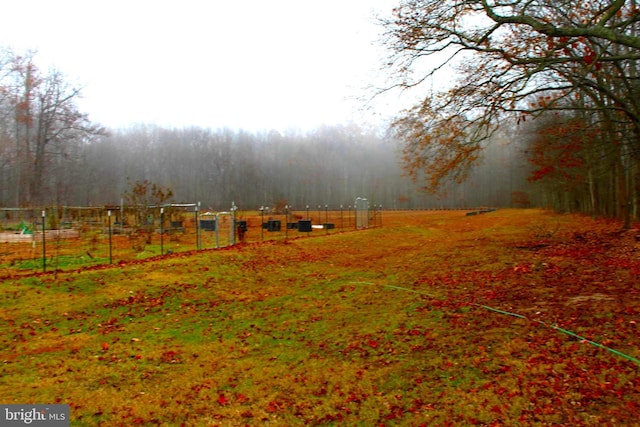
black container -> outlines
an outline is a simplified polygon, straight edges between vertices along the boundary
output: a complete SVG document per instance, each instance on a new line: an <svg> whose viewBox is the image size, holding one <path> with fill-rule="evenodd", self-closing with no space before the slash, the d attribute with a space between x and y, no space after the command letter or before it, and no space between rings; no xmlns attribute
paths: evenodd
<svg viewBox="0 0 640 427"><path fill-rule="evenodd" d="M301 232L311 232L312 230L312 224L311 220L300 220L298 223L298 231Z"/></svg>
<svg viewBox="0 0 640 427"><path fill-rule="evenodd" d="M267 231L272 232L280 231L281 229L281 221L279 220L270 220L265 224L267 224L266 229Z"/></svg>

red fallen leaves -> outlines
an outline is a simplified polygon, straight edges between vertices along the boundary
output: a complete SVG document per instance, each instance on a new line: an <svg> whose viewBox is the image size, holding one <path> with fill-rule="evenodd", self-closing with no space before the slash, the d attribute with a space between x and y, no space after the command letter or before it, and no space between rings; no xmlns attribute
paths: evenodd
<svg viewBox="0 0 640 427"><path fill-rule="evenodd" d="M163 363L175 364L176 363L181 363L182 361L180 354L182 354L178 351L170 350L169 351L163 352L160 359Z"/></svg>
<svg viewBox="0 0 640 427"><path fill-rule="evenodd" d="M490 410L492 412L501 415L503 414L503 411L501 407L497 405L493 405Z"/></svg>
<svg viewBox="0 0 640 427"><path fill-rule="evenodd" d="M530 318L540 316L545 325L558 325L602 344L635 356L637 345L637 324L639 311L632 295L638 295L637 279L640 269L634 246L624 247L611 236L597 231L585 232L568 239L551 240L543 245L518 245L515 250L528 249L526 262L497 272L462 270L438 276L425 276L414 283L424 289L447 289L447 299L430 301L417 312L443 311L442 318L450 320L452 326L470 327L465 321L464 301L469 301L523 314ZM511 386L492 389L493 394L509 400L519 395L530 401L531 408L523 409L520 421L530 424L561 418L569 425L585 425L581 414L594 410L605 411L619 422L637 418L640 408L630 397L639 390L634 365L586 342L582 344L563 334L553 335L553 331L541 331L540 336L527 334L531 355L527 359L520 348L513 364L500 365L485 359L478 359L480 371L495 378L517 378L518 391ZM488 406L486 410L501 418L505 416L507 407L497 404ZM491 313L493 324L513 323L513 318ZM518 329L536 327L520 323ZM621 413L626 408L635 415ZM479 346L483 354L486 347ZM571 408L580 408L575 413Z"/></svg>
<svg viewBox="0 0 640 427"><path fill-rule="evenodd" d="M407 331L407 334L413 336L417 336L427 332L423 332L423 330L421 330L419 326L414 326L413 328Z"/></svg>
<svg viewBox="0 0 640 427"><path fill-rule="evenodd" d="M287 402L284 401L274 400L272 401L271 401L267 404L266 411L270 413L275 413L284 410L287 406Z"/></svg>
<svg viewBox="0 0 640 427"><path fill-rule="evenodd" d="M612 355L532 322L516 321L510 317L468 306L470 301L524 314L530 319L537 318L539 309L542 322L565 327L591 339L600 340L604 336L611 337L613 347L618 349L623 340L610 333L622 329L626 334L627 349L637 343L637 330L638 310L628 306L623 308L616 305L633 303L633 297L622 301L621 294L612 294L580 276L582 265L588 265L592 271L589 277L596 277L599 252L584 258L585 252L572 251L569 244L550 241L550 250L561 247L566 256L583 256L580 266L571 267L568 260L556 252L552 261L543 250L528 252L515 249L517 258L502 265L492 263L499 271L454 270L442 275L446 282L429 280L417 288L429 293L430 287L437 288L439 298L419 296L415 301L428 307L391 319L372 333L366 334L371 329L348 329L339 336L320 342L309 339L309 345L315 344L327 361L346 345L357 359L348 364L359 372L345 370L343 374L353 384L344 385L342 397L337 397L334 384L324 385L302 382L298 393L292 401L247 390L257 400L250 406L238 406L245 398L227 389L202 393L202 399L218 408L217 413L234 413L259 425L266 410L273 417L281 415L311 420L311 407L319 417L312 420L317 424L343 421L350 424L375 403L385 403L374 408L378 423L416 425L428 417L436 418L427 425L442 425L450 418L452 425L495 425L517 423L519 404L524 411L521 421L523 425L583 425L573 417L597 417L601 421L613 418L612 410L623 411L615 417L622 424L637 415L640 408L631 400L640 390L640 383L628 384L634 371ZM387 362L390 347L399 350L395 362L403 367L406 379L400 391L383 389L387 395L365 384L379 385L384 381L367 372ZM161 305L160 293L149 294L145 292L133 301L121 300L127 307L117 311L145 314L142 309ZM573 305L566 303L574 282L583 281L576 295L593 297L594 289L612 299L587 299ZM620 277L625 278L632 263L611 258L606 271L627 269ZM461 419L449 409L461 402L475 404ZM180 306L195 310L210 307L184 301ZM229 342L240 347L244 332L239 331ZM393 393L404 393L404 405L393 399ZM514 271L514 266L530 266L530 271ZM498 328L490 340L484 336L493 327ZM168 363L180 356L166 351ZM192 396L181 396L183 404L193 401ZM428 327L434 318L440 322L440 326ZM611 380L618 372L621 378L618 384ZM447 394L446 398L436 396L438 389ZM485 268L481 263L475 263L473 269ZM450 360L444 358L443 353L453 353ZM290 365L293 370L306 368ZM571 245L585 244L578 240ZM497 360L496 348L502 359ZM581 321L579 330L573 328Z"/></svg>
<svg viewBox="0 0 640 427"><path fill-rule="evenodd" d="M383 416L384 419L389 420L395 420L400 418L404 415L405 411L406 410L402 407L398 405L391 405L388 410L390 411L387 414Z"/></svg>
<svg viewBox="0 0 640 427"><path fill-rule="evenodd" d="M338 413L334 415L332 414L328 414L323 417L319 419L319 424L327 424L335 422L340 422L344 420L344 416L342 413Z"/></svg>
<svg viewBox="0 0 640 427"><path fill-rule="evenodd" d="M99 323L98 328L99 332L104 335L111 333L123 331L124 327L120 324L117 318L113 318L105 322Z"/></svg>
<svg viewBox="0 0 640 427"><path fill-rule="evenodd" d="M248 397L241 393L239 393L235 395L235 401L241 404L246 403L250 400Z"/></svg>
<svg viewBox="0 0 640 427"><path fill-rule="evenodd" d="M344 401L347 403L353 402L359 404L368 397L367 396L366 394L359 395L352 391L353 392L350 392L346 400Z"/></svg>
<svg viewBox="0 0 640 427"><path fill-rule="evenodd" d="M640 276L640 261L627 258L612 258L604 261L604 266L630 270L629 273L634 276Z"/></svg>
<svg viewBox="0 0 640 427"><path fill-rule="evenodd" d="M603 252L603 248L595 244L587 246L583 245L564 245L551 248L546 251L546 255L554 257L561 257L579 259L583 259L592 257Z"/></svg>
<svg viewBox="0 0 640 427"><path fill-rule="evenodd" d="M222 406L228 405L229 404L229 400L224 394L220 394L217 400L217 403Z"/></svg>
<svg viewBox="0 0 640 427"><path fill-rule="evenodd" d="M529 273L532 271L531 265L529 264L522 264L513 268L513 272L516 273L520 273L524 274Z"/></svg>

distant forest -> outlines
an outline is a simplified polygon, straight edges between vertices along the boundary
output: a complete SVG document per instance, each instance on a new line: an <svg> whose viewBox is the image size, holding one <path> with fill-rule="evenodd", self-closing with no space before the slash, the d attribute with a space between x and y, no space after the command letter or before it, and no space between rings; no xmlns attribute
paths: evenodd
<svg viewBox="0 0 640 427"><path fill-rule="evenodd" d="M494 136L464 182L460 184L451 179L438 188L437 194L420 191L421 179L411 180L403 175L401 144L387 134L381 134L379 129L366 129L356 125L327 126L308 131L271 132L248 132L243 130L190 128L180 129L141 124L124 129L105 129L89 120L89 116L76 107L82 91L70 85L63 74L56 70L44 73L34 64L33 55L5 51L0 53L0 207L83 206L118 205L138 182L147 182L171 190L173 203L201 202L203 209L227 210L234 202L241 210L287 204L295 209L328 205L332 209L350 206L357 197L367 198L371 204L389 209L531 206L546 202L527 178L526 141L516 137L517 129L508 129Z"/></svg>
<svg viewBox="0 0 640 427"><path fill-rule="evenodd" d="M405 0L381 24L386 33L382 43L388 50L389 87L417 91L416 104L398 112L385 131L350 125L333 125L305 131L249 132L235 129L173 128L142 124L124 129L104 129L76 107L82 91L70 85L64 75L54 69L44 73L35 66L33 54L0 49L0 206L33 207L52 205L98 206L118 204L137 188L159 188L176 203L201 202L203 209L227 210L234 203L240 210L288 204L295 210L328 205L331 209L352 204L357 197L367 198L371 204L388 209L503 207L537 206L620 219L627 228L640 217L640 19L636 1L576 2L570 14L561 2L538 1L514 2L443 2L439 0ZM434 84L438 76L451 70L455 77L449 84Z"/></svg>
<svg viewBox="0 0 640 427"><path fill-rule="evenodd" d="M371 204L395 209L418 208L455 208L485 205L510 206L512 193L523 189L527 179L514 162L523 160L510 146L498 144L488 151L485 161L480 163L465 184L451 186L439 195L426 194L404 176L398 160L397 145L371 131L366 131L355 125L324 127L305 133L282 134L275 131L257 134L226 129L213 130L197 128L171 129L156 126L138 125L128 129L114 131L91 142L77 147L75 151L64 156L64 160L51 166L44 203L89 206L117 204L133 183L145 180L172 189L175 202L201 202L205 209L229 209L233 202L242 209L253 209L285 202L295 208L328 204L332 208L353 204L355 197L366 197ZM10 191L3 191L3 205L10 205Z"/></svg>

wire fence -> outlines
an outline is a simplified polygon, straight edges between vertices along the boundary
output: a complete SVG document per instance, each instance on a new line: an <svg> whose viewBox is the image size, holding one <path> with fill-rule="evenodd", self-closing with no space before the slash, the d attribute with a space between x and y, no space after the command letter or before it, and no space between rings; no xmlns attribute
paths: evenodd
<svg viewBox="0 0 640 427"><path fill-rule="evenodd" d="M315 236L382 226L382 206L369 206L367 199L358 198L353 206L341 206L332 209L327 205L306 205L301 210L288 206L278 209L262 207L256 210L243 210L233 204L228 211L202 211L198 203L172 204L157 206L52 207L32 209L16 208L0 208L0 275L6 276L43 271L67 270L109 264L115 264L175 253L227 247L235 244L273 240L282 240L304 236Z"/></svg>

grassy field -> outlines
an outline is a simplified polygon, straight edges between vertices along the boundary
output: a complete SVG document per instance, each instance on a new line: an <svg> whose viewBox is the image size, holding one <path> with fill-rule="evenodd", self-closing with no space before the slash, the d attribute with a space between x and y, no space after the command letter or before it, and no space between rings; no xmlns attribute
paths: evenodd
<svg viewBox="0 0 640 427"><path fill-rule="evenodd" d="M382 228L243 245L68 272L4 278L0 295L0 403L63 403L71 405L71 426L164 425L168 426L425 425L585 426L636 425L640 416L640 280L640 231L622 231L617 223L533 210L502 210L470 217L459 211L385 213Z"/></svg>

